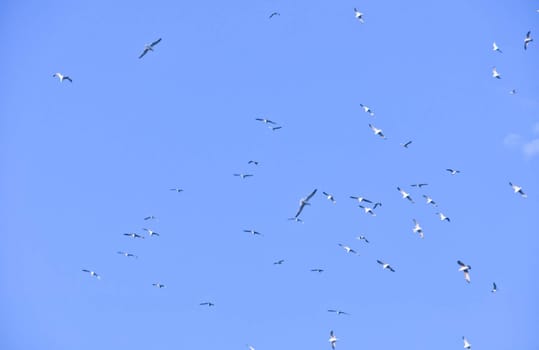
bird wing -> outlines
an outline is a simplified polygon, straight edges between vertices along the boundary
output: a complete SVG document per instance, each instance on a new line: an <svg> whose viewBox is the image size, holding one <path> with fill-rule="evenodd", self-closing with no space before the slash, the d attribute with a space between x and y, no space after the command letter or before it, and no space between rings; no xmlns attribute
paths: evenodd
<svg viewBox="0 0 539 350"><path fill-rule="evenodd" d="M161 42L162 38L160 38L150 44L151 48L152 47L156 45Z"/></svg>
<svg viewBox="0 0 539 350"><path fill-rule="evenodd" d="M146 53L149 51L147 48L145 49L144 50L138 58L141 59L144 55L145 57Z"/></svg>
<svg viewBox="0 0 539 350"><path fill-rule="evenodd" d="M310 200L315 194L317 191L317 189L315 189L311 192L313 193L311 193L306 197L306 201Z"/></svg>
<svg viewBox="0 0 539 350"><path fill-rule="evenodd" d="M458 260L457 262L459 265L464 267L465 266L466 266L462 261Z"/></svg>
<svg viewBox="0 0 539 350"><path fill-rule="evenodd" d="M379 260L377 260L377 264L378 263L382 265L384 265L384 262L383 262Z"/></svg>
<svg viewBox="0 0 539 350"><path fill-rule="evenodd" d="M464 275L466 282L470 283L470 275L468 271L464 271Z"/></svg>
<svg viewBox="0 0 539 350"><path fill-rule="evenodd" d="M296 219L301 213L305 205L305 204L303 201L299 208L295 216Z"/></svg>

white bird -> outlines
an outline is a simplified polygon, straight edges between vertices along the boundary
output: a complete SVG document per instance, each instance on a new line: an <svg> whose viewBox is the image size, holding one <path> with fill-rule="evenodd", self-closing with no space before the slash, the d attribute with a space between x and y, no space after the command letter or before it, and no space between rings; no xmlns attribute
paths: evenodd
<svg viewBox="0 0 539 350"><path fill-rule="evenodd" d="M464 335L462 338L463 340L465 350L466 349L471 349L471 345L468 341Z"/></svg>
<svg viewBox="0 0 539 350"><path fill-rule="evenodd" d="M461 170L458 170L449 168L445 170L451 173L451 175L455 175L461 172L459 171Z"/></svg>
<svg viewBox="0 0 539 350"><path fill-rule="evenodd" d="M496 43L497 42L493 42L492 46L492 50L495 51L500 52L498 53L502 53L501 49L499 47Z"/></svg>
<svg viewBox="0 0 539 350"><path fill-rule="evenodd" d="M314 189L307 197L300 199L299 206L300 204L300 206L295 216L297 218L300 214L305 206L310 204L308 201L312 198L317 191L317 189Z"/></svg>
<svg viewBox="0 0 539 350"><path fill-rule="evenodd" d="M424 195L422 196L426 199L426 203L429 204L431 204L435 206L436 207L437 207L437 203L429 196L428 195Z"/></svg>
<svg viewBox="0 0 539 350"><path fill-rule="evenodd" d="M368 106L361 104L360 105L364 111L365 112L372 116L374 116L374 113Z"/></svg>
<svg viewBox="0 0 539 350"><path fill-rule="evenodd" d="M364 23L363 17L363 13L362 13L358 10L356 9L358 8L354 8L354 10L355 18L361 22L362 23Z"/></svg>
<svg viewBox="0 0 539 350"><path fill-rule="evenodd" d="M373 208L367 207L360 205L358 206L363 209L366 214L370 214L372 216L376 216L376 215L373 210Z"/></svg>
<svg viewBox="0 0 539 350"><path fill-rule="evenodd" d="M156 283L151 284L154 286L156 286L154 287L161 289L159 288L164 288L165 286L165 285L158 282Z"/></svg>
<svg viewBox="0 0 539 350"><path fill-rule="evenodd" d="M533 38L531 36L531 31L528 31L524 40L524 49L526 50L529 43L533 41Z"/></svg>
<svg viewBox="0 0 539 350"><path fill-rule="evenodd" d="M377 260L377 261L381 266L382 264L383 269L387 269L391 271L391 272L395 272L395 270L390 266L391 265L380 260Z"/></svg>
<svg viewBox="0 0 539 350"><path fill-rule="evenodd" d="M439 216L441 221L445 221L450 222L450 218L446 216L442 213L440 212L435 213Z"/></svg>
<svg viewBox="0 0 539 350"><path fill-rule="evenodd" d="M333 195L326 192L322 192L326 197L329 200L334 204L336 203L336 201Z"/></svg>
<svg viewBox="0 0 539 350"><path fill-rule="evenodd" d="M375 127L371 124L369 124L369 126L374 133L374 134L379 136L384 139L386 139L386 138L383 133L382 129L379 129Z"/></svg>
<svg viewBox="0 0 539 350"><path fill-rule="evenodd" d="M339 243L338 245L344 249L347 253L357 254L357 252L350 247Z"/></svg>
<svg viewBox="0 0 539 350"><path fill-rule="evenodd" d="M117 253L122 255L126 257L132 257L137 258L139 257L131 253L120 251L117 252Z"/></svg>
<svg viewBox="0 0 539 350"><path fill-rule="evenodd" d="M410 194L403 190L399 187L397 187L397 189L401 194L403 199L407 199L408 200L412 203L415 203L411 197Z"/></svg>
<svg viewBox="0 0 539 350"><path fill-rule="evenodd" d="M523 198L527 198L527 194L524 193L522 189L522 187L515 185L510 182L509 183L512 188L514 192L520 194Z"/></svg>
<svg viewBox="0 0 539 350"><path fill-rule="evenodd" d="M81 270L84 272L86 272L90 274L90 276L95 277L98 279L99 279L102 277L95 272L90 270L84 269Z"/></svg>
<svg viewBox="0 0 539 350"><path fill-rule="evenodd" d="M361 236L355 237L359 240L362 240L366 242L364 243L369 243L368 239L363 235L359 235Z"/></svg>
<svg viewBox="0 0 539 350"><path fill-rule="evenodd" d="M399 144L403 147L406 148L408 148L408 147L412 142L413 141L408 141L404 143Z"/></svg>
<svg viewBox="0 0 539 350"><path fill-rule="evenodd" d="M420 238L424 238L424 234L422 229L420 225L415 218L414 220L413 218L414 228L413 226L413 231L414 233L418 233L420 236Z"/></svg>
<svg viewBox="0 0 539 350"><path fill-rule="evenodd" d="M259 121L265 124L271 124L276 125L277 123L271 120L264 118L255 118L255 120Z"/></svg>
<svg viewBox="0 0 539 350"><path fill-rule="evenodd" d="M155 235L155 236L159 236L159 234L158 233L153 231L152 229L144 228L142 229L145 230L147 233L148 231L149 236L151 237Z"/></svg>
<svg viewBox="0 0 539 350"><path fill-rule="evenodd" d="M495 282L493 282L491 291L492 293L496 293L497 291L497 286Z"/></svg>
<svg viewBox="0 0 539 350"><path fill-rule="evenodd" d="M471 266L464 264L462 261L458 260L457 262L460 267L458 271L462 271L464 274L465 279L467 283L470 283L471 280L470 279L469 271L471 270Z"/></svg>
<svg viewBox="0 0 539 350"><path fill-rule="evenodd" d="M246 174L240 173L236 173L232 175L234 176L242 178L240 179L246 179L244 178L255 176L252 174Z"/></svg>
<svg viewBox="0 0 539 350"><path fill-rule="evenodd" d="M139 59L140 59L144 56L150 51L154 51L153 48L156 45L163 39L161 38L158 39L150 44L145 45L143 52L140 54Z"/></svg>
<svg viewBox="0 0 539 350"><path fill-rule="evenodd" d="M253 346L249 345L248 346L249 350L255 350L255 348Z"/></svg>
<svg viewBox="0 0 539 350"><path fill-rule="evenodd" d="M330 333L330 337L328 341L330 342L332 349L335 349L336 345L336 343L338 339L334 334L333 330L331 330Z"/></svg>
<svg viewBox="0 0 539 350"><path fill-rule="evenodd" d="M359 196L350 196L351 199L354 199L361 203L362 202L371 203L373 202L363 197Z"/></svg>
<svg viewBox="0 0 539 350"><path fill-rule="evenodd" d="M59 78L60 82L63 82L65 80L69 80L67 81L72 82L72 79L68 76L63 75L60 73L56 73L52 75L54 76L52 77L56 77Z"/></svg>
<svg viewBox="0 0 539 350"><path fill-rule="evenodd" d="M253 229L244 229L243 232L249 233L253 235L262 235L261 233Z"/></svg>
<svg viewBox="0 0 539 350"><path fill-rule="evenodd" d="M497 79L501 79L501 76L497 71L496 67L493 67L492 70L492 77Z"/></svg>
<svg viewBox="0 0 539 350"><path fill-rule="evenodd" d="M140 238L144 239L144 236L140 235L136 233L124 233L125 236L128 236L132 238Z"/></svg>

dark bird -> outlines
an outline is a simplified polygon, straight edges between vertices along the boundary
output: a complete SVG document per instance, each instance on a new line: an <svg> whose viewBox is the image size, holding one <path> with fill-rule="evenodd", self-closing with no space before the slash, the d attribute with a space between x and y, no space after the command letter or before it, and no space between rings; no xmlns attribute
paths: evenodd
<svg viewBox="0 0 539 350"><path fill-rule="evenodd" d="M253 229L249 230L245 229L245 230L242 231L248 233L249 233L253 235L262 235L261 233Z"/></svg>
<svg viewBox="0 0 539 350"><path fill-rule="evenodd" d="M198 305L203 306L208 305L206 306L211 307L215 305L214 303L210 302L205 302L201 303Z"/></svg>
<svg viewBox="0 0 539 350"><path fill-rule="evenodd" d="M307 197L300 199L300 203L299 204L300 206L295 216L297 218L301 213L303 209L306 205L310 205L310 203L308 201L314 196L317 191L317 189L314 189Z"/></svg>
<svg viewBox="0 0 539 350"><path fill-rule="evenodd" d="M165 285L158 282L159 283L154 283L151 285L156 286L154 287L161 289L159 288L164 288L165 286Z"/></svg>
<svg viewBox="0 0 539 350"><path fill-rule="evenodd" d="M403 147L406 148L408 148L409 145L412 144L412 141L408 141L404 143L399 144Z"/></svg>
<svg viewBox="0 0 539 350"><path fill-rule="evenodd" d="M143 52L140 54L139 59L146 55L149 51L154 51L153 48L156 45L161 42L162 38L160 38L150 44L145 45Z"/></svg>
<svg viewBox="0 0 539 350"><path fill-rule="evenodd" d="M259 164L259 162L254 160L250 160L249 159L248 164L252 164L257 165Z"/></svg>
<svg viewBox="0 0 539 350"><path fill-rule="evenodd" d="M144 239L144 236L140 235L136 233L124 233L125 236L128 236L132 238L140 238Z"/></svg>
<svg viewBox="0 0 539 350"><path fill-rule="evenodd" d="M177 188L172 188L168 190L173 191L178 192L178 193L183 191L183 189Z"/></svg>
<svg viewBox="0 0 539 350"><path fill-rule="evenodd" d="M316 272L320 273L324 271L324 270L319 268L315 268L310 270L312 272Z"/></svg>
<svg viewBox="0 0 539 350"><path fill-rule="evenodd" d="M241 179L246 179L244 178L255 176L252 174L248 174L238 173L234 173L236 174L232 174L234 175L232 176L241 177Z"/></svg>
<svg viewBox="0 0 539 350"><path fill-rule="evenodd" d="M276 265L280 265L283 264L285 260L281 259L281 260L276 261L272 264Z"/></svg>
<svg viewBox="0 0 539 350"><path fill-rule="evenodd" d="M156 219L156 217L152 215L145 217L144 220Z"/></svg>
<svg viewBox="0 0 539 350"><path fill-rule="evenodd" d="M274 12L269 15L269 19L273 18L275 16L280 16L280 13L278 12Z"/></svg>
<svg viewBox="0 0 539 350"><path fill-rule="evenodd" d="M131 253L120 251L117 252L117 253L122 255L126 257L132 257L137 258L139 257Z"/></svg>
<svg viewBox="0 0 539 350"><path fill-rule="evenodd" d="M415 187L421 188L428 185L427 183L416 183L418 184L413 184L410 186Z"/></svg>
<svg viewBox="0 0 539 350"><path fill-rule="evenodd" d="M260 121L266 124L271 124L276 125L277 123L271 120L264 118L254 118L258 121Z"/></svg>
<svg viewBox="0 0 539 350"><path fill-rule="evenodd" d="M357 237L358 240L362 240L366 242L364 243L369 243L369 240L363 235L361 235Z"/></svg>
<svg viewBox="0 0 539 350"><path fill-rule="evenodd" d="M338 310L330 309L326 311L330 312L335 313L338 315L350 315L350 314L341 310Z"/></svg>
<svg viewBox="0 0 539 350"><path fill-rule="evenodd" d="M282 128L282 126L277 126L275 127L270 127L271 130L274 131L278 130Z"/></svg>
<svg viewBox="0 0 539 350"><path fill-rule="evenodd" d="M493 281L492 286L491 292L493 293L497 292L497 286L495 282L494 283Z"/></svg>
<svg viewBox="0 0 539 350"><path fill-rule="evenodd" d="M445 170L451 173L451 175L455 175L461 172L459 171L461 170L458 170L449 168Z"/></svg>
<svg viewBox="0 0 539 350"><path fill-rule="evenodd" d="M291 220L296 222L303 223L303 220L298 217L291 217L293 218L288 218L288 220Z"/></svg>

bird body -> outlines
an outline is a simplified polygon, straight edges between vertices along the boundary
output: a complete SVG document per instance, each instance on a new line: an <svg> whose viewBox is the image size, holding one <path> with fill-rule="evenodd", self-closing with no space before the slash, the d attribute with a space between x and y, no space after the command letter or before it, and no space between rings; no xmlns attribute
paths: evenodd
<svg viewBox="0 0 539 350"><path fill-rule="evenodd" d="M334 334L333 330L331 331L330 332L330 337L328 341L330 342L332 349L335 349L336 345L336 343L338 339Z"/></svg>
<svg viewBox="0 0 539 350"><path fill-rule="evenodd" d="M497 286L495 282L492 283L492 287L491 291L492 293L496 293L497 291Z"/></svg>
<svg viewBox="0 0 539 350"><path fill-rule="evenodd" d="M249 233L253 235L262 235L261 233L253 229L246 229L242 231L248 233Z"/></svg>
<svg viewBox="0 0 539 350"><path fill-rule="evenodd" d="M528 31L524 40L524 48L526 51L528 46L533 40L533 38L531 36L531 31Z"/></svg>
<svg viewBox="0 0 539 350"><path fill-rule="evenodd" d="M462 337L464 345L463 347L466 349L471 349L471 345L468 340L467 340L465 336Z"/></svg>
<svg viewBox="0 0 539 350"><path fill-rule="evenodd" d="M234 176L242 178L240 179L246 179L244 178L255 176L252 174L246 174L240 173L236 173L232 175Z"/></svg>
<svg viewBox="0 0 539 350"><path fill-rule="evenodd" d="M87 269L82 269L82 271L90 274L90 276L95 277L98 279L99 279L102 277L95 272Z"/></svg>
<svg viewBox="0 0 539 350"><path fill-rule="evenodd" d="M72 83L72 79L68 76L64 75L60 73L57 73L53 74L53 77L55 77L59 78L60 82L64 82L62 81L66 80Z"/></svg>
<svg viewBox="0 0 539 350"><path fill-rule="evenodd" d="M411 197L410 194L403 190L399 187L397 187L397 189L401 194L403 199L407 199L408 200L412 203L415 203Z"/></svg>
<svg viewBox="0 0 539 350"><path fill-rule="evenodd" d="M391 272L395 272L395 270L390 266L391 265L380 260L377 260L377 262L381 265L383 269L387 269L391 271Z"/></svg>
<svg viewBox="0 0 539 350"><path fill-rule="evenodd" d="M512 184L512 182L509 182L509 184L512 188L514 192L520 194L523 198L527 198L527 194L525 194L520 186Z"/></svg>
<svg viewBox="0 0 539 350"><path fill-rule="evenodd" d="M382 129L379 129L375 127L371 124L369 124L369 126L374 133L374 134L380 136L382 139L386 139L385 135L383 133Z"/></svg>
<svg viewBox="0 0 539 350"><path fill-rule="evenodd" d="M354 199L361 203L362 202L371 203L373 202L363 197L359 196L350 196L351 199Z"/></svg>
<svg viewBox="0 0 539 350"><path fill-rule="evenodd" d="M361 235L357 237L358 240L362 240L366 242L364 243L369 243L369 240L363 235Z"/></svg>
<svg viewBox="0 0 539 350"><path fill-rule="evenodd" d="M413 226L413 231L414 233L418 233L420 236L420 238L424 238L424 234L422 229L419 223L416 219L413 219L414 227Z"/></svg>
<svg viewBox="0 0 539 350"><path fill-rule="evenodd" d="M145 230L147 233L148 231L149 236L151 237L155 235L155 236L159 236L159 234L151 229L145 228L142 229Z"/></svg>
<svg viewBox="0 0 539 350"><path fill-rule="evenodd" d="M131 257L138 258L137 256L131 253L120 251L117 252L117 253L122 255L126 257Z"/></svg>
<svg viewBox="0 0 539 350"><path fill-rule="evenodd" d="M467 283L470 283L471 281L469 271L471 270L471 266L469 265L464 264L462 261L458 260L457 262L459 266L460 266L458 271L460 271L464 273L464 276Z"/></svg>
<svg viewBox="0 0 539 350"><path fill-rule="evenodd" d="M499 47L496 43L497 42L493 42L492 46L492 50L495 51L500 52L498 53L502 53L501 49Z"/></svg>
<svg viewBox="0 0 539 350"><path fill-rule="evenodd" d="M461 172L459 171L461 170L458 170L449 168L447 169L445 170L449 172L450 172L451 175L455 175Z"/></svg>
<svg viewBox="0 0 539 350"><path fill-rule="evenodd" d="M496 67L493 67L492 70L492 77L497 79L501 79L501 76L497 71Z"/></svg>
<svg viewBox="0 0 539 350"><path fill-rule="evenodd" d="M165 285L158 282L156 283L151 284L154 286L156 286L154 287L161 289L159 288L164 288L165 286Z"/></svg>
<svg viewBox="0 0 539 350"><path fill-rule="evenodd" d="M439 212L437 213L436 213L439 217L441 221L445 221L450 222L450 218L443 214L444 213Z"/></svg>
<svg viewBox="0 0 539 350"><path fill-rule="evenodd" d="M329 200L334 204L336 203L336 201L333 195L326 192L322 192L326 197Z"/></svg>
<svg viewBox="0 0 539 350"><path fill-rule="evenodd" d="M365 112L369 114L370 116L374 116L374 113L372 109L371 109L367 106L363 104L360 104L360 105L364 111Z"/></svg>
<svg viewBox="0 0 539 350"><path fill-rule="evenodd" d="M364 14L360 12L357 8L354 8L354 12L355 18L361 22L361 23L365 23L364 22L363 16Z"/></svg>
<svg viewBox="0 0 539 350"><path fill-rule="evenodd" d="M422 196L426 199L426 203L429 204L431 204L436 207L437 207L437 205L435 201L430 197L428 195L424 195Z"/></svg>
<svg viewBox="0 0 539 350"><path fill-rule="evenodd" d="M124 233L125 236L128 236L132 238L140 238L144 239L144 236L140 235L136 233Z"/></svg>
<svg viewBox="0 0 539 350"><path fill-rule="evenodd" d="M339 243L338 245L344 249L347 253L357 254L357 252L350 247Z"/></svg>
<svg viewBox="0 0 539 350"><path fill-rule="evenodd" d="M300 199L299 206L299 208L295 216L296 219L301 213L303 209L306 205L310 205L309 200L314 196L317 191L317 189L314 189L307 197Z"/></svg>
<svg viewBox="0 0 539 350"><path fill-rule="evenodd" d="M143 52L142 52L138 58L140 59L146 55L149 51L154 51L153 48L156 45L161 42L162 38L160 38L155 41L149 44L145 45Z"/></svg>

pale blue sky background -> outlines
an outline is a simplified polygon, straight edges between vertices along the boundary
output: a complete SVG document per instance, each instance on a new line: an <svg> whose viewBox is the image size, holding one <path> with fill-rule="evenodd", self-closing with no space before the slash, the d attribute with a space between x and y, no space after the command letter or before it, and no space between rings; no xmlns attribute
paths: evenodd
<svg viewBox="0 0 539 350"><path fill-rule="evenodd" d="M336 331L338 349L460 349L465 334L475 349L537 349L539 316L537 269L539 190L539 2L529 1L296 1L96 1L4 1L0 6L3 54L0 63L1 232L0 261L0 349L233 349L316 349L329 350L329 330ZM375 218L365 214L349 196L358 194L383 203ZM301 215L303 224L286 220L298 210L298 200L317 187L318 193ZM471 284L467 285L455 262L459 259L472 266ZM142 59L137 58L145 44L160 37L164 40ZM273 132L254 118L267 117L284 127ZM529 198L513 194L508 181L522 185ZM524 52L523 41L528 29L538 38ZM368 127L369 122L384 130L388 140L379 139ZM423 241L412 230L414 217L426 231ZM401 199L397 185L410 192L416 204ZM390 262L397 272L383 271L375 259ZM437 209L425 204L421 194L431 195L439 205ZM360 255L347 255L337 244L350 244ZM56 71L71 76L73 84L51 77ZM129 231L146 235L146 240L134 240L122 235ZM135 261L116 254L119 249L139 255ZM354 19L354 6L364 13L364 25ZM361 111L360 102L375 110L374 118ZM451 217L451 223L439 221L436 209ZM103 279L94 279L80 269L96 270ZM335 206L321 195L322 190L335 195ZM231 175L240 172L255 174L244 181ZM326 312L333 308L350 312L350 317ZM501 81L490 77L493 65L502 75ZM150 227L161 235L149 237L141 228ZM419 190L409 186L417 181L430 184ZM264 233L261 237L242 232L252 228ZM445 168L461 169L462 173L452 177ZM493 40L501 47L503 54L491 51ZM214 308L198 306L206 300L216 303ZM499 285L498 294L489 292L493 281ZM361 233L369 238L369 245L356 239ZM166 289L151 287L154 282L165 283ZM308 271L312 268L323 268L321 275ZM413 140L408 150L398 144ZM261 163L257 166L246 164L251 158ZM282 15L267 19L274 10ZM159 220L143 221L150 214Z"/></svg>

